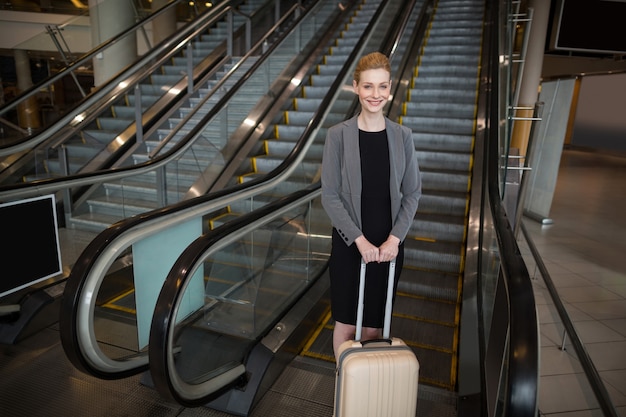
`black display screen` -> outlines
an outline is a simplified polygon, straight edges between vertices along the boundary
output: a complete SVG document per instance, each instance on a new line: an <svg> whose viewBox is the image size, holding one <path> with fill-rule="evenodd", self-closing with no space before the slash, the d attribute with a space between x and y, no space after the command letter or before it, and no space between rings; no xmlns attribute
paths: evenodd
<svg viewBox="0 0 626 417"><path fill-rule="evenodd" d="M560 0L555 11L555 19L551 33L551 47L558 50L581 51L601 53L612 53L621 54L626 53L626 26L624 22L626 15L626 1L622 0Z"/></svg>
<svg viewBox="0 0 626 417"><path fill-rule="evenodd" d="M62 272L56 213L55 200L53 195L49 195L15 202L0 204L0 232L2 244L0 251L0 297L1 297L58 274Z"/></svg>

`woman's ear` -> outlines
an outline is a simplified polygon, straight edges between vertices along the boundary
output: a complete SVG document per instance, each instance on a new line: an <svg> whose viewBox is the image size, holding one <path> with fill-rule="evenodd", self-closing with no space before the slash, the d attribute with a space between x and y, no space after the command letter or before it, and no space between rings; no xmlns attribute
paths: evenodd
<svg viewBox="0 0 626 417"><path fill-rule="evenodd" d="M356 95L357 93L358 95L357 90L358 84L356 80L353 80L353 89Z"/></svg>

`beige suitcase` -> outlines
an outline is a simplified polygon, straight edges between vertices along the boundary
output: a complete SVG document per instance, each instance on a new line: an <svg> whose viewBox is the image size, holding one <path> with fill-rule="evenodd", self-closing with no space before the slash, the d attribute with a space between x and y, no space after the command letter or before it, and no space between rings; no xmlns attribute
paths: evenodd
<svg viewBox="0 0 626 417"><path fill-rule="evenodd" d="M339 347L335 392L334 417L412 417L416 416L418 386L419 364L415 354L401 339L389 337L393 294L393 281L395 273L395 260L390 263L389 279L383 335L381 340L360 342L362 325L365 272L365 263L361 262L359 294L359 305L357 313L357 329L355 340L345 342Z"/></svg>

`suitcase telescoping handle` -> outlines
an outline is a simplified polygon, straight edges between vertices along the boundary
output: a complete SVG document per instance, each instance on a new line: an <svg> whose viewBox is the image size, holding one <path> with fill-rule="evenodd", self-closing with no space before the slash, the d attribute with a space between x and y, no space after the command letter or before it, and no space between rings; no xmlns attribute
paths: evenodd
<svg viewBox="0 0 626 417"><path fill-rule="evenodd" d="M392 305L395 276L396 259L394 258L389 263L389 270L387 292L386 296L385 313L383 331L383 339L389 339L390 335L390 328L392 313ZM363 318L364 302L365 282L366 264L361 257L359 285L359 294L357 312L357 316L355 340L360 341L362 336Z"/></svg>

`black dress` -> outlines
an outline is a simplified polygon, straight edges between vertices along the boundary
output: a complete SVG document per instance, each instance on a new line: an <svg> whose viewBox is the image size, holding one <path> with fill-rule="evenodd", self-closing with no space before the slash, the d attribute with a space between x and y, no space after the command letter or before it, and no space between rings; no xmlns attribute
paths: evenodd
<svg viewBox="0 0 626 417"><path fill-rule="evenodd" d="M389 187L390 171L389 153L386 130L378 132L368 132L359 130L359 147L361 162L362 190L361 203L362 230L364 235L372 244L379 246L387 239L392 228L390 193ZM333 318L337 321L348 324L355 324L358 298L358 287L361 256L354 242L348 247L333 227L331 256L329 263L331 286L331 307ZM363 321L363 326L379 328L383 326L385 301L389 263L368 263L366 271L365 302ZM403 262L403 245L401 245L396 260L396 272L395 287Z"/></svg>

